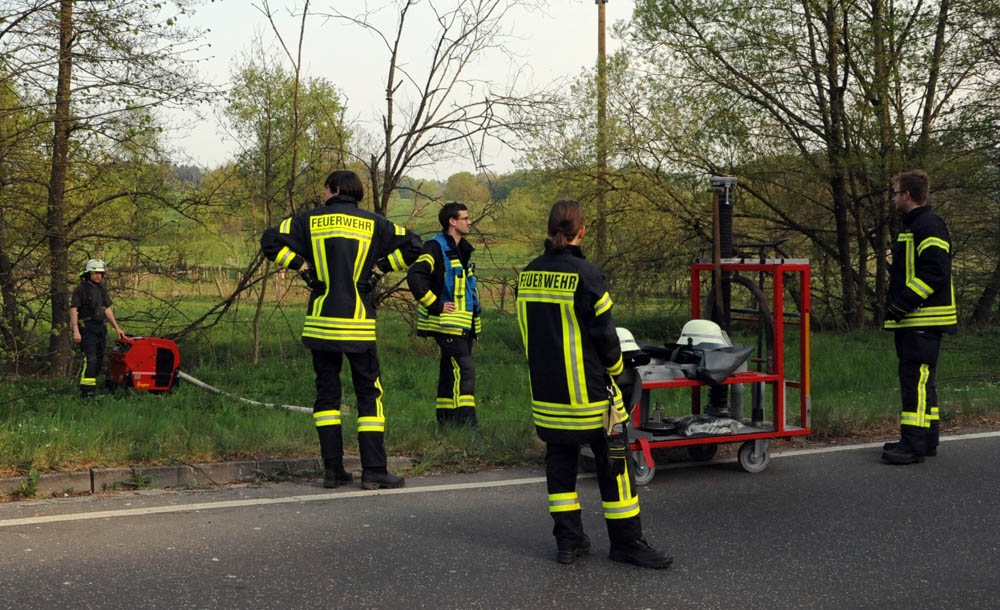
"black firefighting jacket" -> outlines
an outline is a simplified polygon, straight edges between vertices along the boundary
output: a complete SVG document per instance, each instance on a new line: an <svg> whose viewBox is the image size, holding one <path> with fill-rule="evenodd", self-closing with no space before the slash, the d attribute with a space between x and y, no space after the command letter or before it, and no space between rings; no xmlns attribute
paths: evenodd
<svg viewBox="0 0 1000 610"><path fill-rule="evenodd" d="M519 275L516 300L521 334L528 362L534 419L540 437L547 442L563 440L569 442L585 433L591 435L602 428L603 416L610 406L617 409L625 418L622 398L611 377L623 372L622 353L611 313L612 301L605 287L601 272L584 258L579 246L555 250L546 242L546 252L529 263Z"/></svg>
<svg viewBox="0 0 1000 610"><path fill-rule="evenodd" d="M409 289L418 303L417 335L422 336L472 334L477 337L482 332L481 311L473 265L470 260L474 247L464 238L456 245L451 235L442 233L424 243L422 253L408 269L407 278ZM455 302L456 311L452 313L443 313L443 304L447 301Z"/></svg>
<svg viewBox="0 0 1000 610"><path fill-rule="evenodd" d="M326 201L325 205L284 220L278 227L267 229L261 239L261 248L264 255L283 267L298 270L306 260L323 285L311 293L302 337L304 345L309 349L325 351L360 352L369 349L375 343L375 311L371 302L370 285L373 268L377 262L380 270L401 270L406 268L420 255L421 243L418 235L376 213L359 208L354 198L338 195Z"/></svg>
<svg viewBox="0 0 1000 610"><path fill-rule="evenodd" d="M902 226L896 244L893 245L884 329L930 328L949 333L954 332L957 326L957 311L951 274L951 240L946 225L932 210L929 204L911 210L902 217Z"/></svg>

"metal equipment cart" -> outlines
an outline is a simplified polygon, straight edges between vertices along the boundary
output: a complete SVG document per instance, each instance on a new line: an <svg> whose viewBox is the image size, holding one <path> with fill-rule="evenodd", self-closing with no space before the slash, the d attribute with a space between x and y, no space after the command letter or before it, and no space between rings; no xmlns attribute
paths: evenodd
<svg viewBox="0 0 1000 610"><path fill-rule="evenodd" d="M633 458L632 462L637 484L646 484L652 480L656 467L652 454L654 448L687 447L692 458L703 461L713 458L720 443L742 443L737 453L740 468L751 473L763 471L769 463L770 439L809 435L811 431L810 348L810 267L807 259L724 259L719 262L722 272L767 274L770 278L770 303L759 302L756 310L733 310L745 317L732 317L735 322L760 322L769 307L773 327L773 343L766 358L756 359L765 370L735 373L723 381L721 385L750 384L752 391L752 413L749 419L737 414L743 426L734 434L683 436L664 432L666 427L651 414L651 390L666 388L691 388L691 414L701 414L701 388L709 385L705 381L685 378L674 368L653 364L637 367L642 383L642 399L634 407L628 431ZM719 271L712 262L694 262L691 267L691 318L702 317L701 273ZM797 380L786 378L785 359L785 325L798 326L799 375ZM799 390L799 426L786 423L787 388ZM796 311L785 311L785 274L798 274ZM768 421L763 406L765 394L770 394L772 410ZM763 292L757 291L757 300L762 301Z"/></svg>

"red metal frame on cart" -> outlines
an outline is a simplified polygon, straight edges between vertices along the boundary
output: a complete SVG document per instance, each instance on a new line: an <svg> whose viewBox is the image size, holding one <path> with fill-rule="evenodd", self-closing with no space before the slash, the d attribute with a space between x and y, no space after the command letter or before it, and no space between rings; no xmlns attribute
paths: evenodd
<svg viewBox="0 0 1000 610"><path fill-rule="evenodd" d="M640 437L632 442L632 450L641 450L649 466L654 467L650 449L655 448L698 445L807 435L811 433L810 322L810 267L808 262L738 262L722 263L722 271L739 272L762 272L772 275L772 314L774 325L774 371L769 373L751 372L736 373L725 380L721 384L766 383L772 386L773 431L676 439L659 440ZM799 327L800 367L798 380L786 379L784 361L784 327L785 323ZM798 273L800 277L800 293L798 306L799 320L786 322L784 318L784 273ZM709 384L703 381L681 378L668 381L646 382L642 385L643 390L688 387L692 388L692 414L701 413L701 387ZM713 271L715 266L710 262L696 262L691 265L691 318L700 318L701 304L701 273ZM785 422L785 386L800 389L800 427L787 428ZM734 318L734 320L757 321L756 318ZM641 405L637 405L632 417L638 416Z"/></svg>

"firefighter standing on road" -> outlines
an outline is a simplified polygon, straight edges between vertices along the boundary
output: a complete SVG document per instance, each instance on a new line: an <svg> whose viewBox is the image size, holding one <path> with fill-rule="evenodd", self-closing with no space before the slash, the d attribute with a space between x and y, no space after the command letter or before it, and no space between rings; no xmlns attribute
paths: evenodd
<svg viewBox="0 0 1000 610"><path fill-rule="evenodd" d="M900 425L901 441L885 443L882 459L889 463L898 465L922 462L925 456L937 455L940 416L936 393L935 374L942 334L955 334L957 327L957 312L951 275L951 241L947 227L926 202L929 190L929 179L924 171L917 170L899 174L894 180L893 191L894 201L902 216L902 227L893 249L884 328L894 331L902 403Z"/></svg>
<svg viewBox="0 0 1000 610"><path fill-rule="evenodd" d="M87 262L79 284L74 290L71 297L70 318L74 341L79 344L84 359L79 383L81 398L89 398L96 395L96 379L102 370L106 346L106 322L110 322L115 330L119 339L127 337L115 318L112 308L112 302L103 283L106 272L105 262L99 259L92 259Z"/></svg>
<svg viewBox="0 0 1000 610"><path fill-rule="evenodd" d="M470 260L474 247L464 238L470 233L472 224L468 209L464 204L453 202L443 206L438 216L443 231L425 243L421 254L409 269L407 279L410 290L418 303L417 335L434 337L441 350L436 406L436 419L439 424L448 422L476 427L477 423L475 399L475 367L472 355L473 340L481 333L481 314L474 268Z"/></svg>
<svg viewBox="0 0 1000 610"><path fill-rule="evenodd" d="M557 561L568 564L590 551L590 541L583 530L580 503L576 489L577 464L580 445L589 444L593 451L605 518L611 544L610 559L648 568L667 568L672 560L649 546L643 538L633 474L628 467L625 434L605 436L604 414L613 408L622 419L627 419L621 395L611 378L623 372L622 354L611 313L612 303L599 269L584 259L579 243L585 232L583 214L578 202L565 200L554 203L549 216L545 253L529 263L519 275L517 291L518 319L528 362L534 420L539 438L546 442L546 474L550 513L554 521L553 533L557 544Z"/></svg>
<svg viewBox="0 0 1000 610"><path fill-rule="evenodd" d="M343 468L340 373L343 353L349 361L357 403L359 449L362 466L362 486L367 489L404 487L405 479L388 473L384 439L385 419L382 400L383 394L376 348L375 311L371 301L372 279L385 271L405 269L420 253L420 241L417 235L377 214L357 207L364 195L363 185L357 175L350 171L335 171L328 176L324 185L325 205L284 220L278 227L267 229L261 239L262 253L282 267L300 271L312 289L302 336L304 345L312 351L317 393L313 414L325 467L324 486L332 488L352 480L352 475Z"/></svg>

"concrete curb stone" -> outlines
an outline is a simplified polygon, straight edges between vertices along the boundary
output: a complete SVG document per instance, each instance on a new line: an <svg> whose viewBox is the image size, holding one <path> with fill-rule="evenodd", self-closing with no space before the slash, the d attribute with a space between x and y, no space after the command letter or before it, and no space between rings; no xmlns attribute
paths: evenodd
<svg viewBox="0 0 1000 610"><path fill-rule="evenodd" d="M93 468L87 471L42 474L35 485L34 498L57 497L62 495L146 488L167 488L180 486L205 487L224 484L299 477L321 477L323 473L322 459L316 458L285 458L246 461L194 464L189 465L100 468ZM0 480L0 496L15 496L29 484L29 477L13 477ZM411 458L389 457L390 470L399 470L412 467L417 461ZM344 456L344 466L348 471L357 472L361 470L359 456Z"/></svg>

